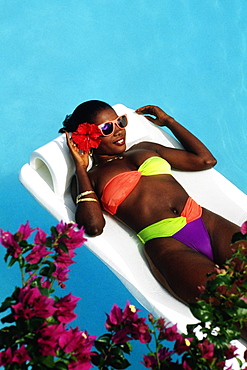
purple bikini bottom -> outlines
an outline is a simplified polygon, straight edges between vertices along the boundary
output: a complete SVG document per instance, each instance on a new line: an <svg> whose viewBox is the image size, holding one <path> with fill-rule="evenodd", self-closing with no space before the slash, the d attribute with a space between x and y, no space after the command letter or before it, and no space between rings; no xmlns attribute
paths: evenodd
<svg viewBox="0 0 247 370"><path fill-rule="evenodd" d="M188 223L180 230L172 236L174 238L179 241L180 241L195 250L205 255L212 260L214 261L212 248L210 238L204 223L202 217Z"/></svg>

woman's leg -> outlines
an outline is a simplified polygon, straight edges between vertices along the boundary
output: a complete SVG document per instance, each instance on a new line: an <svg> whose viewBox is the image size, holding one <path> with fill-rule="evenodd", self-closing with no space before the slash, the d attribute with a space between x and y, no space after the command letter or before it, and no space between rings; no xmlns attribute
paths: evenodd
<svg viewBox="0 0 247 370"><path fill-rule="evenodd" d="M214 258L215 263L221 266L225 263L226 259L227 259L232 255L231 242L233 234L240 231L240 227L237 225L224 218L205 209L203 211L203 219L210 236L212 246L213 250Z"/></svg>
<svg viewBox="0 0 247 370"><path fill-rule="evenodd" d="M205 286L208 279L207 274L213 272L215 267L215 263L201 253L197 252L178 241L171 238L159 238L148 241L145 246L145 254L153 274L158 281L174 296L186 304L190 302L195 302L200 293L198 287ZM247 341L247 327L245 326L241 331L242 337ZM227 251L227 256L231 255L231 250L226 247ZM244 243L247 252L247 242ZM235 229L236 224L233 228Z"/></svg>
<svg viewBox="0 0 247 370"><path fill-rule="evenodd" d="M184 302L193 302L200 294L198 287L206 284L207 274L214 271L215 263L202 254L190 248L179 241L172 238L159 238L148 241L145 246L145 253L152 272L158 281L172 294Z"/></svg>

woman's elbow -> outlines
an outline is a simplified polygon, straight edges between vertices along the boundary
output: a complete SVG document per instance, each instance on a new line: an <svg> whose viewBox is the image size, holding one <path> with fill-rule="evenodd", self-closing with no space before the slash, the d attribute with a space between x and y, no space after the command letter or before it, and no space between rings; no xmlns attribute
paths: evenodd
<svg viewBox="0 0 247 370"><path fill-rule="evenodd" d="M80 222L78 219L77 223L79 227L84 227L85 233L89 236L93 237L102 234L105 225L105 221L103 218L100 222L90 223L88 224L84 222Z"/></svg>
<svg viewBox="0 0 247 370"><path fill-rule="evenodd" d="M85 228L85 232L88 236L93 237L97 236L103 233L103 227L95 226L91 226L87 228Z"/></svg>
<svg viewBox="0 0 247 370"><path fill-rule="evenodd" d="M204 163L205 169L209 169L213 167L217 164L217 162L216 158L212 157L210 158L208 158L204 160Z"/></svg>

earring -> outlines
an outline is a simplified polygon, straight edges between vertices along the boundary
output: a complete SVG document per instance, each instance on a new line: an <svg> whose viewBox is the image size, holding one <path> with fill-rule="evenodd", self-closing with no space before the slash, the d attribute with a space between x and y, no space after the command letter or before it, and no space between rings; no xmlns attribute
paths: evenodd
<svg viewBox="0 0 247 370"><path fill-rule="evenodd" d="M93 155L93 149L90 149L89 154L90 157L94 156Z"/></svg>

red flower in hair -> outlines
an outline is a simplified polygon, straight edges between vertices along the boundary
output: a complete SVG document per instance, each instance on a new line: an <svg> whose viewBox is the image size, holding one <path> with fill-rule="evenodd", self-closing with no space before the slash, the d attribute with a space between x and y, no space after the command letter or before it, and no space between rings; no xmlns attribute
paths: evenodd
<svg viewBox="0 0 247 370"><path fill-rule="evenodd" d="M99 137L101 134L101 132L97 125L93 124L90 124L86 122L79 125L76 131L72 133L72 140L77 144L78 148L84 151L88 151L92 148L96 148L100 145L101 141Z"/></svg>

